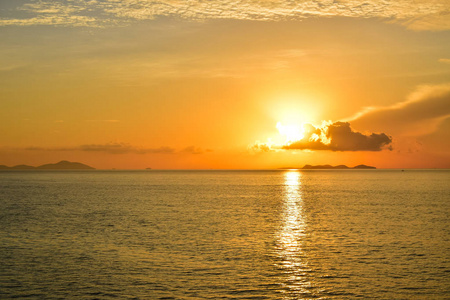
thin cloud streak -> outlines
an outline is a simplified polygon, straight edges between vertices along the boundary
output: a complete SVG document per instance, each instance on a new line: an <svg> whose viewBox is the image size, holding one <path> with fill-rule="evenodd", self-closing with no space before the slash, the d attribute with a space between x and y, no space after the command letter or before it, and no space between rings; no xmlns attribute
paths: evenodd
<svg viewBox="0 0 450 300"><path fill-rule="evenodd" d="M39 147L33 146L17 149L14 150L37 151L72 151L95 152L101 152L109 154L184 154L197 155L212 152L214 151L211 149L203 149L199 147L191 146L186 147L180 150L167 146L163 146L155 148L149 148L137 147L132 145L128 143L108 143L104 144L87 144L78 146L70 147Z"/></svg>
<svg viewBox="0 0 450 300"><path fill-rule="evenodd" d="M185 148L180 151L181 153L192 154L202 154L204 153L202 149L194 146L190 146Z"/></svg>
<svg viewBox="0 0 450 300"><path fill-rule="evenodd" d="M120 122L120 120L112 119L106 119L104 120L86 120L86 122L96 122L111 123L116 123Z"/></svg>
<svg viewBox="0 0 450 300"><path fill-rule="evenodd" d="M152 1L146 0L124 1L107 0L103 1L62 1L56 3L52 1L43 1L27 3L18 8L10 8L8 16L24 12L31 16L27 18L4 17L0 19L0 26L13 25L27 26L32 25L50 25L100 27L122 25L134 20L151 20L162 16L175 17L191 20L230 19L268 21L291 20L298 20L311 17L330 17L381 18L391 22L397 22L413 30L443 30L450 29L450 15L448 2L444 0L429 1L425 0L415 1L413 6L409 0L387 1L359 0L328 1L324 0L294 1L271 0L265 1L242 0L226 1L203 1L199 0L187 1Z"/></svg>
<svg viewBox="0 0 450 300"><path fill-rule="evenodd" d="M108 143L104 144L87 144L78 146L70 147L40 147L32 146L14 150L39 151L72 151L95 152L101 152L109 154L178 154L195 154L193 155L203 154L206 152L211 152L214 150L208 149L204 150L200 147L190 146L184 148L180 150L167 146L163 146L155 148L149 148L139 147L132 145L128 143Z"/></svg>
<svg viewBox="0 0 450 300"><path fill-rule="evenodd" d="M167 147L151 148L139 148L126 143L112 143L108 144L95 144L83 145L73 150L77 150L89 152L104 152L110 154L127 154L131 153L136 154L171 154L175 152L174 148Z"/></svg>
<svg viewBox="0 0 450 300"><path fill-rule="evenodd" d="M37 147L33 146L24 148L23 150L32 151L72 151L95 152L103 152L109 154L148 154L152 153L155 154L172 154L176 152L175 148L167 147L163 146L158 148L140 148L127 143L109 143L105 144L89 144L72 147L52 147L48 148L44 147Z"/></svg>

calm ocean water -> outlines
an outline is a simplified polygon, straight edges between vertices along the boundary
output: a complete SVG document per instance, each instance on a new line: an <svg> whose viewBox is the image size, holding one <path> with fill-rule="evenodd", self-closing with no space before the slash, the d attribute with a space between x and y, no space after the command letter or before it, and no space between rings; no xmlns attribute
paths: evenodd
<svg viewBox="0 0 450 300"><path fill-rule="evenodd" d="M278 171L34 171L0 172L0 298L63 299L72 298L95 299L266 299L450 299L450 170L382 170Z"/></svg>

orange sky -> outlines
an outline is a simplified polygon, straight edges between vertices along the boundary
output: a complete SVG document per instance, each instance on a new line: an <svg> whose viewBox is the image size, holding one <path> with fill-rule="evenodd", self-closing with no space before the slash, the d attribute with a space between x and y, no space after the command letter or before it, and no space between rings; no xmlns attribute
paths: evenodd
<svg viewBox="0 0 450 300"><path fill-rule="evenodd" d="M302 166L306 164L368 164L383 168L450 168L450 6L447 1L397 1L391 4L364 1L305 1L294 3L283 1L209 1L207 6L203 1L134 1L133 5L126 1L7 1L0 3L0 164L9 165L23 164L36 165L64 160L79 161L101 169L139 169L150 167L157 169L257 169ZM278 121L283 126L297 126L289 139L277 130Z"/></svg>

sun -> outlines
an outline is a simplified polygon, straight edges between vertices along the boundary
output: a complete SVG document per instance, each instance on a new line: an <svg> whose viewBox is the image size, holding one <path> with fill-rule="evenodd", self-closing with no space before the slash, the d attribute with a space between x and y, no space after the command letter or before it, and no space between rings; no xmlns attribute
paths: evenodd
<svg viewBox="0 0 450 300"><path fill-rule="evenodd" d="M289 143L301 140L304 136L304 130L303 125L284 125L280 122L278 122L276 126L276 127L281 135L285 137L286 140L285 143Z"/></svg>

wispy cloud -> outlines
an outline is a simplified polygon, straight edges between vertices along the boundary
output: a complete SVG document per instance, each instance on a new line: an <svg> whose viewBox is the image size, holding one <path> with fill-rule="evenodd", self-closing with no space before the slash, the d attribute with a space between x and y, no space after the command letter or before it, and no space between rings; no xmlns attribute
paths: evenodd
<svg viewBox="0 0 450 300"><path fill-rule="evenodd" d="M22 63L19 63L15 64L9 64L2 66L0 64L0 72L8 72L23 68L27 66L27 64Z"/></svg>
<svg viewBox="0 0 450 300"><path fill-rule="evenodd" d="M61 1L57 2L53 1L27 1L29 2L22 5L23 6L9 8L3 7L0 17L0 25L19 25L23 26L36 25L48 25L71 26L86 26L97 27L101 25L101 19L89 15L89 12L98 4L97 1ZM15 14L21 17L14 18ZM7 16L3 16L6 12Z"/></svg>
<svg viewBox="0 0 450 300"><path fill-rule="evenodd" d="M209 152L213 151L209 149L205 150L199 147L191 146L187 147L180 150L179 151L172 147L164 146L153 148L138 147L127 143L108 143L104 144L87 144L78 146L68 147L37 147L35 146L27 147L21 150L34 151L72 151L95 152L101 152L109 154L178 154L176 153L185 154L202 154L205 152Z"/></svg>
<svg viewBox="0 0 450 300"><path fill-rule="evenodd" d="M120 122L120 120L112 119L106 119L104 120L86 120L86 122L94 122L109 123L116 123Z"/></svg>
<svg viewBox="0 0 450 300"><path fill-rule="evenodd" d="M148 148L141 148L125 143L111 143L109 144L93 144L83 145L73 150L78 150L90 152L103 152L111 154L126 154L130 153L139 154L147 154L151 153L156 154L171 154L175 152L175 149L170 147Z"/></svg>
<svg viewBox="0 0 450 300"><path fill-rule="evenodd" d="M420 86L406 101L398 103L394 105L385 107L376 107L368 108L364 110L348 120L357 127L374 130L388 130L392 134L407 136L417 136L431 133L436 130L445 119L450 118L450 84L427 86Z"/></svg>
<svg viewBox="0 0 450 300"><path fill-rule="evenodd" d="M33 146L24 148L24 150L33 151L73 151L96 152L102 152L110 154L131 154L129 153L138 154L172 154L177 151L173 148L164 146L156 148L151 148L137 147L127 143L109 143L105 144L87 144L78 146L70 147L37 147Z"/></svg>
<svg viewBox="0 0 450 300"><path fill-rule="evenodd" d="M69 26L104 26L122 24L134 20L145 20L154 19L161 16L173 16L193 20L221 19L258 20L289 20L320 16L329 17L335 16L373 18L383 18L387 20L399 22L405 26L417 30L444 30L450 28L450 12L447 0L421 0L415 1L413 6L409 0L386 1L370 0L338 0L334 1L322 0L293 1L271 0L264 1L242 0L220 1L216 0L208 1L196 0L188 1L170 0L154 1L148 0L118 1L114 0L94 1L69 0L56 2L43 0L38 2L32 1L17 8L10 9L6 17L0 18L0 25L32 25L41 24ZM13 17L15 12L26 13L28 17Z"/></svg>
<svg viewBox="0 0 450 300"><path fill-rule="evenodd" d="M204 152L201 148L193 146L188 146L190 147L187 147L181 150L181 153L194 154L203 154Z"/></svg>

